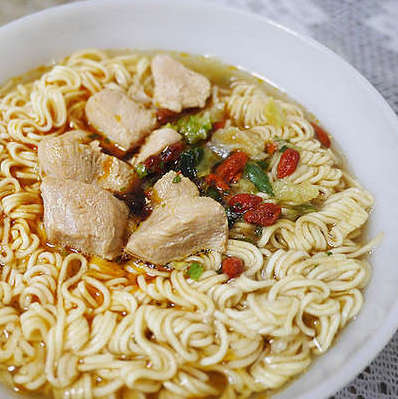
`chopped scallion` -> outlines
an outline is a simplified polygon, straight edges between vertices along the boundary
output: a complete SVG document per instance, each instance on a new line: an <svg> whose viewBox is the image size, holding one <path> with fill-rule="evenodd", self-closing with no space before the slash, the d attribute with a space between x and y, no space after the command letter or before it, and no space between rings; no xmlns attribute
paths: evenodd
<svg viewBox="0 0 398 399"><path fill-rule="evenodd" d="M194 280L198 281L204 270L203 266L199 263L195 262L192 262L189 267L187 273L190 278Z"/></svg>

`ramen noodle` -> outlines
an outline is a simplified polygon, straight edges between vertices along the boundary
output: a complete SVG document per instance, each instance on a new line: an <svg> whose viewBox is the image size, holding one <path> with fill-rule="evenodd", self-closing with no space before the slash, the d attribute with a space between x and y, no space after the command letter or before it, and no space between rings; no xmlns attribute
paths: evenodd
<svg viewBox="0 0 398 399"><path fill-rule="evenodd" d="M7 382L17 391L70 399L107 398L139 399L150 398L246 398L257 391L271 394L308 368L315 357L326 352L341 329L358 314L363 303L363 290L371 275L366 255L376 242L364 243L364 230L373 202L372 196L358 184L344 168L326 132L299 106L251 75L209 59L174 53L172 57L211 79L210 96L205 105L188 112L195 117L198 112L210 125L206 139L200 143L216 161L203 166L202 180L232 153L246 153L252 166L229 185L229 195L250 194L267 209L275 209L272 222L259 218L260 211L243 213L239 207L227 206L230 225L226 251L202 250L187 257L158 267L128 256L107 260L48 242L44 225L37 146L44 137L58 136L71 130L87 133L91 140L98 139L97 132L87 122L85 109L88 99L105 88L122 92L147 109L156 110L151 62L152 53L86 50L76 52L61 62L9 82L1 88L0 111L0 201L1 205L0 300L0 362L7 371ZM208 179L207 195L224 204L232 199L222 196L215 180ZM182 126L173 118L163 123L176 130ZM224 268L226 259L234 259L229 266Z"/></svg>

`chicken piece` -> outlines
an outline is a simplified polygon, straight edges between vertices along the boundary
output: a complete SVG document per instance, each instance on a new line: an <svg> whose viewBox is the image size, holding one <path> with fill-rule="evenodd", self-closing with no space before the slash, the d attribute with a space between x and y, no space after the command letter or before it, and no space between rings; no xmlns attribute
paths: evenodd
<svg viewBox="0 0 398 399"><path fill-rule="evenodd" d="M196 185L188 178L176 173L175 171L170 171L157 181L153 187L153 199L158 202L161 202L169 199L182 197L185 196L199 196L199 191Z"/></svg>
<svg viewBox="0 0 398 399"><path fill-rule="evenodd" d="M182 140L182 136L177 132L173 129L169 128L162 128L152 132L147 138L145 142L142 146L135 160L135 165L144 162L148 157L159 154L161 152L167 147L181 140Z"/></svg>
<svg viewBox="0 0 398 399"><path fill-rule="evenodd" d="M154 128L156 124L156 119L154 113L131 99L125 93L112 89L105 89L88 98L85 109L87 118L90 124L120 148L121 150L126 151L132 149L141 143L145 136L149 134Z"/></svg>
<svg viewBox="0 0 398 399"><path fill-rule="evenodd" d="M125 194L134 190L140 185L140 180L135 170L131 166L115 157L100 153L98 160L98 170L101 173L97 173L92 183L97 185L115 194Z"/></svg>
<svg viewBox="0 0 398 399"><path fill-rule="evenodd" d="M89 184L93 181L97 168L97 156L94 156L94 152L91 146L80 143L74 136L68 133L57 137L48 137L42 139L38 146L38 158L41 174L47 176L51 176L59 178L78 180Z"/></svg>
<svg viewBox="0 0 398 399"><path fill-rule="evenodd" d="M65 141L75 141L79 143L85 144L91 141L90 136L90 132L84 131L85 130L73 129L75 130L70 130L60 136L48 136L43 138L43 140L46 140L54 138L58 138L63 137L61 138Z"/></svg>
<svg viewBox="0 0 398 399"><path fill-rule="evenodd" d="M126 228L129 210L125 203L117 199L110 193L94 185L82 183L82 182L51 177L45 177L41 185L41 193L44 204L44 224L47 237L50 242L79 250L86 254L94 254L107 259L113 259L121 253L125 228Z"/></svg>
<svg viewBox="0 0 398 399"><path fill-rule="evenodd" d="M62 136L45 138L38 144L38 159L42 175L50 176L62 179L70 179L80 181L86 183L91 183L118 194L123 194L132 190L139 184L139 179L135 171L131 166L115 157L102 153L97 141L93 142L89 145L84 144L80 144L76 137L68 132Z"/></svg>
<svg viewBox="0 0 398 399"><path fill-rule="evenodd" d="M204 107L207 99L210 95L210 90L211 86L209 81L206 77L187 68L169 56L161 54L154 57L152 61L151 67L155 85L154 92L154 98L156 106L168 109L175 112L181 112L184 108L199 107Z"/></svg>
<svg viewBox="0 0 398 399"><path fill-rule="evenodd" d="M197 197L184 196L165 201L154 209L152 213L138 228L130 237L126 249L128 253L145 261L160 265L164 265L171 261L180 259L204 249L211 249L222 252L226 249L228 233L228 224L224 208L213 199L206 197Z"/></svg>

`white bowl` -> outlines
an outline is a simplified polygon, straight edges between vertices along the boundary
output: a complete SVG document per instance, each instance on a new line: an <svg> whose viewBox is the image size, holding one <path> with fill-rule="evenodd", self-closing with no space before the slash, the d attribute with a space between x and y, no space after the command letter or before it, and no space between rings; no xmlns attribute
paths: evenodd
<svg viewBox="0 0 398 399"><path fill-rule="evenodd" d="M366 302L358 318L341 333L335 345L311 367L309 371L274 398L323 399L331 395L355 377L378 353L389 340L398 325L398 268L395 262L398 258L397 232L398 228L398 188L392 176L398 172L398 121L392 110L374 88L353 68L329 50L312 40L298 35L262 18L198 1L115 0L111 1L97 0L54 8L19 20L0 29L0 80L20 74L36 66L58 60L76 50L89 47L116 48L170 49L217 56L227 63L238 65L263 76L313 112L333 135L345 153L354 172L363 184L375 195L376 203L369 230L371 235L384 230L385 238L373 257L373 276L366 293ZM4 388L0 388L0 397L5 398L12 395Z"/></svg>

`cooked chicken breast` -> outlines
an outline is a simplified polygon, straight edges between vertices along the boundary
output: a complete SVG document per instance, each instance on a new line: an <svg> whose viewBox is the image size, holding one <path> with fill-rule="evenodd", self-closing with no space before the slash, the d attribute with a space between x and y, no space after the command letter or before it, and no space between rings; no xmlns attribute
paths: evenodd
<svg viewBox="0 0 398 399"><path fill-rule="evenodd" d="M173 260L180 259L204 249L211 249L222 252L226 249L228 233L228 224L224 208L218 203L209 197L196 197L184 196L179 198L174 198L164 202L155 208L149 218L145 220L131 236L125 250L130 254L153 264L163 265Z"/></svg>
<svg viewBox="0 0 398 399"><path fill-rule="evenodd" d="M145 136L149 134L154 128L156 124L156 119L153 112L147 109L142 105L134 101L121 91L110 89L105 89L88 98L85 109L87 118L92 126L123 150L127 151L135 147L141 143Z"/></svg>
<svg viewBox="0 0 398 399"><path fill-rule="evenodd" d="M141 147L139 152L135 160L135 164L143 162L151 156L156 155L163 151L167 146L174 144L182 139L181 135L173 129L169 128L162 128L152 132L147 138L145 142Z"/></svg>
<svg viewBox="0 0 398 399"><path fill-rule="evenodd" d="M166 264L170 261L180 259L204 249L211 249L222 252L225 250L228 236L228 224L224 208L218 203L209 197L185 197L170 199L155 208L149 218L145 220L131 236L126 247L127 253L154 264Z"/></svg>
<svg viewBox="0 0 398 399"><path fill-rule="evenodd" d="M169 56L161 54L154 57L151 64L152 72L155 84L154 95L155 104L160 107L168 109L175 112L181 112L184 108L199 107L204 107L207 99L210 95L210 90L211 86L209 81L205 76L190 70Z"/></svg>
<svg viewBox="0 0 398 399"><path fill-rule="evenodd" d="M199 191L197 187L190 179L178 174L174 171L170 171L157 181L153 187L153 199L158 202L161 202L170 199L175 198L179 198L185 196L191 196L191 197L199 195Z"/></svg>
<svg viewBox="0 0 398 399"><path fill-rule="evenodd" d="M94 254L107 259L112 259L120 254L129 211L127 206L108 192L96 186L72 180L67 180L51 177L45 177L41 185L41 192L44 204L44 221L45 229L49 242L73 248L81 251L86 254Z"/></svg>
<svg viewBox="0 0 398 399"><path fill-rule="evenodd" d="M67 133L61 136L44 138L38 145L38 159L42 175L55 177L62 179L70 179L80 181L86 183L93 183L103 188L118 194L123 194L132 190L139 184L139 179L134 169L128 164L115 157L102 153L97 141L90 144L92 145L80 144L76 137Z"/></svg>
<svg viewBox="0 0 398 399"><path fill-rule="evenodd" d="M97 185L115 194L125 194L136 189L139 185L140 181L138 176L134 169L131 166L115 157L101 153L98 160L98 170L100 173L96 174L92 183Z"/></svg>
<svg viewBox="0 0 398 399"><path fill-rule="evenodd" d="M51 176L59 178L78 180L87 183L92 183L97 170L97 156L94 156L94 152L91 146L79 143L79 141L73 139L73 136L67 134L56 137L48 137L42 139L38 146L38 158L41 174L45 176Z"/></svg>

